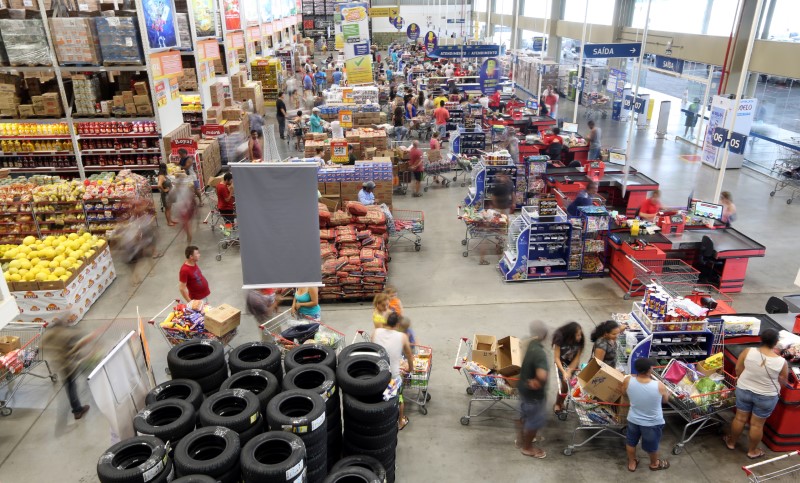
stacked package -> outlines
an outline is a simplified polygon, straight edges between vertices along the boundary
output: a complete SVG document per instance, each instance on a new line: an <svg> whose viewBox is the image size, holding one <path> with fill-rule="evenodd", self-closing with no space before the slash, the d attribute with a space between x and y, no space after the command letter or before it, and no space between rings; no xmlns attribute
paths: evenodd
<svg viewBox="0 0 800 483"><path fill-rule="evenodd" d="M104 64L136 64L140 65L144 63L142 49L139 39L137 21L135 17L97 17L95 19L98 37Z"/></svg>
<svg viewBox="0 0 800 483"><path fill-rule="evenodd" d="M384 290L387 274L388 250L387 217L381 206L365 206L357 202L347 202L345 211L338 210L332 214L324 204L319 204L320 238L323 283L324 287L320 289L320 298L325 301L367 299Z"/></svg>
<svg viewBox="0 0 800 483"><path fill-rule="evenodd" d="M189 24L189 20L188 13L176 13L177 25L178 26L179 44L182 48L188 48L192 46L191 40Z"/></svg>
<svg viewBox="0 0 800 483"><path fill-rule="evenodd" d="M79 64L84 65L100 65L102 60L95 22L93 18L50 18L50 24L58 60L61 65Z"/></svg>
<svg viewBox="0 0 800 483"><path fill-rule="evenodd" d="M90 77L76 74L72 76L76 114L81 115L92 115L96 114L96 105L100 100L99 91L100 93L100 85L99 78L94 76Z"/></svg>
<svg viewBox="0 0 800 483"><path fill-rule="evenodd" d="M44 66L51 65L51 59L43 24L41 19L26 19L22 20L12 19L0 19L0 31L9 63L14 66Z"/></svg>
<svg viewBox="0 0 800 483"><path fill-rule="evenodd" d="M19 85L18 78L10 75L0 74L0 116L9 117L17 117L18 107L21 101L20 94L21 93Z"/></svg>

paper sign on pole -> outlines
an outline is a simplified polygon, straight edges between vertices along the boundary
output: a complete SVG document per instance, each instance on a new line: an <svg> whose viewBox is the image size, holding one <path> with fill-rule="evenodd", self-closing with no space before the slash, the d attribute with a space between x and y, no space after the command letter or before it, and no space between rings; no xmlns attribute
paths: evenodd
<svg viewBox="0 0 800 483"><path fill-rule="evenodd" d="M343 110L339 112L339 121L342 128L348 129L353 127L353 112L350 110Z"/></svg>
<svg viewBox="0 0 800 483"><path fill-rule="evenodd" d="M335 163L347 163L349 160L348 146L347 141L343 140L333 140L330 142L331 152L331 161Z"/></svg>

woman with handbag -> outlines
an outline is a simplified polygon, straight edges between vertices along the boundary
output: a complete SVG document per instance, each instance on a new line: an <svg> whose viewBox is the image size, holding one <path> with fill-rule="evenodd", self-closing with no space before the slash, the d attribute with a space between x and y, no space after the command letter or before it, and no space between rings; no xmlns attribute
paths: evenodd
<svg viewBox="0 0 800 483"><path fill-rule="evenodd" d="M773 329L766 329L760 334L761 344L758 348L746 348L738 358L736 366L737 382L735 393L737 411L731 426L730 434L724 438L727 449L733 450L745 426L749 422L748 448L747 455L752 460L766 455L758 446L763 436L763 424L772 413L778 401L781 387L787 383L788 366L785 360L773 351L779 340L779 332Z"/></svg>
<svg viewBox="0 0 800 483"><path fill-rule="evenodd" d="M563 404L566 393L570 390L569 382L578 371L578 367L585 344L585 340L581 326L576 322L569 322L555 331L552 338L553 358L557 367L559 376L559 394L553 407L554 413L559 414L563 409Z"/></svg>

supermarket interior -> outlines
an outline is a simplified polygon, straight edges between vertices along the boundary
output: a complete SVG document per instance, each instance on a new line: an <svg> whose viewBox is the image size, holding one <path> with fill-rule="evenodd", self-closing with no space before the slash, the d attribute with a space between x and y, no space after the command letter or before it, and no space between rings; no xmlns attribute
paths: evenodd
<svg viewBox="0 0 800 483"><path fill-rule="evenodd" d="M800 234L800 133L796 58L800 53L794 0L482 0L443 1L225 0L76 0L0 0L0 392L0 482L293 482L530 481L630 481L642 472L655 481L798 481L800 471L800 263L795 244Z"/></svg>

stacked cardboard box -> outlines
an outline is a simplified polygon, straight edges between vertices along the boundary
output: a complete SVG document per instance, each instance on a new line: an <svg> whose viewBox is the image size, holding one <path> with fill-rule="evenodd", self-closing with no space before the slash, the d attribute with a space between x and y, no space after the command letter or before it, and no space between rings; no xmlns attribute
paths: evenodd
<svg viewBox="0 0 800 483"><path fill-rule="evenodd" d="M171 152L171 143L173 139L191 138L192 137L190 124L186 123L182 123L182 124L172 131L163 135L163 142L165 150L167 153Z"/></svg>
<svg viewBox="0 0 800 483"><path fill-rule="evenodd" d="M104 64L133 64L140 65L144 63L141 43L138 31L137 21L136 17L96 17L95 21Z"/></svg>
<svg viewBox="0 0 800 483"><path fill-rule="evenodd" d="M188 13L177 13L176 18L178 27L179 43L181 47L192 47L191 39Z"/></svg>
<svg viewBox="0 0 800 483"><path fill-rule="evenodd" d="M59 63L63 65L77 64L86 65L101 65L102 57L94 18L73 18L51 18L50 22L55 48Z"/></svg>
<svg viewBox="0 0 800 483"><path fill-rule="evenodd" d="M39 11L39 3L35 0L6 0L4 1L0 1L0 4L5 4L4 8L13 9L22 9L35 11ZM45 8L46 10L50 10L52 7L52 0L44 0Z"/></svg>
<svg viewBox="0 0 800 483"><path fill-rule="evenodd" d="M198 143L197 157L200 163L203 177L206 181L211 177L215 176L221 170L221 159L220 146L217 139L200 139Z"/></svg>
<svg viewBox="0 0 800 483"><path fill-rule="evenodd" d="M18 82L18 78L8 75L3 75L0 78L0 116L9 117L17 117L18 109L21 100L20 93L21 93Z"/></svg>
<svg viewBox="0 0 800 483"><path fill-rule="evenodd" d="M60 96L58 93L46 93L40 96L31 96L33 115L37 116L54 117L60 117L64 115L64 111ZM26 114L30 115L27 106L24 109Z"/></svg>
<svg viewBox="0 0 800 483"><path fill-rule="evenodd" d="M216 82L210 86L210 94L212 106L222 106L224 103L224 85L220 82Z"/></svg>
<svg viewBox="0 0 800 483"><path fill-rule="evenodd" d="M8 60L11 65L18 66L47 66L52 64L45 30L41 19L0 19L0 31Z"/></svg>
<svg viewBox="0 0 800 483"><path fill-rule="evenodd" d="M99 78L93 76L89 77L75 73L72 77L76 114L81 115L92 115L96 114L96 106L100 99L99 93L100 87Z"/></svg>
<svg viewBox="0 0 800 483"><path fill-rule="evenodd" d="M121 94L113 96L113 102L112 113L117 116L149 116L153 115L153 111L150 97L147 88L146 83L140 82L135 84L135 91L121 91Z"/></svg>
<svg viewBox="0 0 800 483"><path fill-rule="evenodd" d="M198 91L198 81L196 71L194 68L183 68L183 76L178 79L179 83L179 89L182 91Z"/></svg>
<svg viewBox="0 0 800 483"><path fill-rule="evenodd" d="M316 154L316 148L323 148L323 159L327 161L330 160L331 153L330 150L330 144L328 140L306 140L304 146L304 156L307 158L314 157Z"/></svg>

